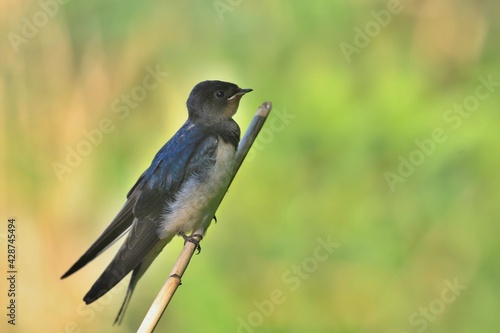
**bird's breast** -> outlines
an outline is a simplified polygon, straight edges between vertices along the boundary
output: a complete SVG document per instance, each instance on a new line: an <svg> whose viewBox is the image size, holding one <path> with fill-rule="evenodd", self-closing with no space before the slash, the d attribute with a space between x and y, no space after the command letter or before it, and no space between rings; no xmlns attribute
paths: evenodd
<svg viewBox="0 0 500 333"><path fill-rule="evenodd" d="M175 198L175 200L166 204L165 214L162 225L160 238L164 238L181 232L188 233L201 227L208 228L217 207L215 207L223 195L227 187L233 168L235 153L235 149L233 145L225 142L219 138L217 149L215 156L215 163L201 174L192 175L182 184Z"/></svg>

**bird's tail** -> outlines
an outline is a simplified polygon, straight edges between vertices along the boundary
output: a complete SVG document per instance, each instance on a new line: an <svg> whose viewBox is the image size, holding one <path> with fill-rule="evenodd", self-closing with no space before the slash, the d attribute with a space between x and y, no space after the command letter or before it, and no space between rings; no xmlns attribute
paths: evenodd
<svg viewBox="0 0 500 333"><path fill-rule="evenodd" d="M162 250L165 245L173 238L172 234L169 238L164 239L153 248L139 265L133 270L131 278L126 294L125 298L114 322L114 325L119 325L122 321L127 308L134 290L138 281L149 267L154 260L157 256Z"/></svg>
<svg viewBox="0 0 500 333"><path fill-rule="evenodd" d="M113 325L120 325L122 321L127 308L131 298L133 292L141 274L139 274L141 265L139 265L133 272L131 278L126 294L125 298L115 319Z"/></svg>

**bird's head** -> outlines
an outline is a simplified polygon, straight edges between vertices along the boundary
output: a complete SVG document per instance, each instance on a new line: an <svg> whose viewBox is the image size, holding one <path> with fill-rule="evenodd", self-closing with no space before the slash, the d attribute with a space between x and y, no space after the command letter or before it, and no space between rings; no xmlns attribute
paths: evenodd
<svg viewBox="0 0 500 333"><path fill-rule="evenodd" d="M236 113L241 97L246 93L252 91L252 89L242 89L233 83L218 81L204 81L197 84L190 93L187 103L189 118L191 120L203 123L208 125L220 122L231 118Z"/></svg>

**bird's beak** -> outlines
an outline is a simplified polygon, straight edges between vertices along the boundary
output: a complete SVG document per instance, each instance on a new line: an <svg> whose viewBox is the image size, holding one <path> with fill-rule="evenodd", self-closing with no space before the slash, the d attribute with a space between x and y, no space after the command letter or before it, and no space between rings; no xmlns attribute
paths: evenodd
<svg viewBox="0 0 500 333"><path fill-rule="evenodd" d="M239 88L241 89L236 93L228 98L228 100L231 100L238 96L241 96L249 92L253 91L253 89L243 89Z"/></svg>

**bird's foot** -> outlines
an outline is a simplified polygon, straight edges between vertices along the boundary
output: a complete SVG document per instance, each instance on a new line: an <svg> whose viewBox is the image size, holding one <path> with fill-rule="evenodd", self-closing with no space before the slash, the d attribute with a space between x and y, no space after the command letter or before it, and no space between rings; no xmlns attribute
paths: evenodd
<svg viewBox="0 0 500 333"><path fill-rule="evenodd" d="M197 252L198 255L201 251L201 247L200 244L199 244L203 237L201 234L193 234L189 236L187 236L184 232L180 231L179 234L184 240L184 244L186 244L186 242L190 242L194 244L195 244ZM199 239L197 238L195 237L199 237Z"/></svg>

